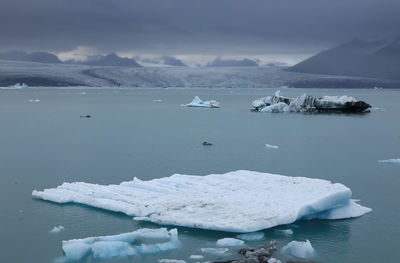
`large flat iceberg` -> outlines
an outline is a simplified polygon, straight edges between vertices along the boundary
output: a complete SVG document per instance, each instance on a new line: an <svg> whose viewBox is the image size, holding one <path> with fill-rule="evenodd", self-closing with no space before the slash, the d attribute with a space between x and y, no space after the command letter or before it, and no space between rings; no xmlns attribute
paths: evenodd
<svg viewBox="0 0 400 263"><path fill-rule="evenodd" d="M164 228L159 229L141 229L129 233L107 236L92 237L81 239L75 239L62 242L62 246L65 256L68 260L78 260L90 255L94 258L110 258L126 256L133 256L139 254L144 254L157 253L178 248L180 244L179 242L177 230L173 229L169 231ZM169 239L168 241L159 243L149 244L133 245L133 242L138 239Z"/></svg>
<svg viewBox="0 0 400 263"><path fill-rule="evenodd" d="M117 212L121 212L138 220L150 221L158 224L173 225L231 232L252 232L273 227L279 225L292 223L297 220L318 218L327 219L337 219L355 217L363 215L372 210L356 203L351 197L352 193L349 188L339 183L334 183L325 180L302 177L293 177L242 170L221 174L212 174L205 176L197 176L177 174L167 177L145 181L135 178L131 181L123 182L118 185L102 185L79 182L71 183L65 183L55 188L38 191L34 190L32 196L59 203L78 203Z"/></svg>

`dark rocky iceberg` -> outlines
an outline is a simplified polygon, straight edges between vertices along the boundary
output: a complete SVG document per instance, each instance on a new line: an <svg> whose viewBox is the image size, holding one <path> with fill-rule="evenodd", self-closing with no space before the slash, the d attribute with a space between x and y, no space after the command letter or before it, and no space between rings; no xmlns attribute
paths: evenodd
<svg viewBox="0 0 400 263"><path fill-rule="evenodd" d="M252 110L258 112L318 112L359 113L366 112L371 105L363 101L357 100L350 96L345 95L341 96L324 96L317 98L305 93L295 98L288 98L281 96L279 90L272 96L268 96L252 101Z"/></svg>

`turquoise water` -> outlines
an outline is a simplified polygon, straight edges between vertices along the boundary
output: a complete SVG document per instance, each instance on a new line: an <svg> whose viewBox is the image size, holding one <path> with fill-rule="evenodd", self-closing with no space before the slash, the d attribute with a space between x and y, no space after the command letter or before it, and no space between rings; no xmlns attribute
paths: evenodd
<svg viewBox="0 0 400 263"><path fill-rule="evenodd" d="M361 199L361 204L373 208L373 212L359 218L346 220L316 220L299 222L282 228L291 228L294 232L293 237L286 237L271 229L265 231L267 240L276 239L280 248L292 240L310 240L317 253L317 262L395 262L400 255L397 247L400 242L400 207L397 203L400 197L400 165L377 163L380 159L400 158L400 90L307 90L311 95L351 95L384 109L362 115L314 114L299 114L295 113L273 114L254 113L249 111L251 100L274 93L272 89L118 89L44 89L35 88L26 90L0 90L0 262L53 262L62 256L61 241L71 239L133 231L140 227L160 227L156 224L135 222L125 215L78 205L62 205L31 199L31 190L55 187L63 182L83 181L93 183L107 184L130 180L135 176L145 180L163 177L176 173L203 175L244 169L288 175L320 178L343 183L352 189L354 198ZM155 262L162 257L187 260L191 254L201 254L201 247L215 247L216 239L235 236L235 234L186 228L178 228L182 245L180 249L156 255L108 260L106 262ZM197 109L180 107L182 103L190 102L195 94L204 99L215 99L221 102L222 109ZM285 96L296 96L306 90L284 89L281 94ZM66 229L57 235L47 233L56 225L63 225ZM277 150L265 148L266 143L281 146ZM213 143L213 147L204 147L200 144L205 140ZM266 242L248 242L248 245L256 247ZM216 260L217 256L206 256L205 260ZM92 118L85 119L78 116L90 114ZM237 255L233 253L224 259L233 258ZM28 102L38 98L41 102ZM97 262L87 258L84 262ZM163 102L152 102L158 98Z"/></svg>

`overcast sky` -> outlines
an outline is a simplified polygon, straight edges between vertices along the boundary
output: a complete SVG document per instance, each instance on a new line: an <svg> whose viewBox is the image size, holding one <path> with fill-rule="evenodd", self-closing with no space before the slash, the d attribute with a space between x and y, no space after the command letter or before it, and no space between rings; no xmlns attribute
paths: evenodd
<svg viewBox="0 0 400 263"><path fill-rule="evenodd" d="M300 57L357 37L362 38L386 37L400 34L400 0L174 0L0 0L0 50L18 49L34 51L38 50L51 51L66 57L71 57L89 53L117 52L129 56L152 55L177 55L182 57L211 56L219 55L226 56L285 56Z"/></svg>

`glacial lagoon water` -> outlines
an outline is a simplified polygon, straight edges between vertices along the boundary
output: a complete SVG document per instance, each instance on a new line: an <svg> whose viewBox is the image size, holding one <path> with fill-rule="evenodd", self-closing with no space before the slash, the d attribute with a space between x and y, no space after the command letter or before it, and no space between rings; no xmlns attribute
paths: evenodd
<svg viewBox="0 0 400 263"><path fill-rule="evenodd" d="M323 262L396 262L400 255L398 248L400 241L400 190L400 164L378 163L382 159L400 158L400 90L375 90L283 89L280 94L291 97L306 92L315 95L350 95L368 102L378 109L368 114L349 115L345 114L306 114L292 113L266 114L249 112L252 99L272 94L276 90L268 89L68 89L33 88L24 90L0 90L0 234L0 262L55 262L62 258L61 240L65 240L133 231L141 227L159 228L154 224L134 221L125 215L73 204L61 205L34 199L31 195L33 189L52 188L64 182L80 181L103 184L116 184L137 177L145 180L163 177L177 173L203 175L243 169L287 175L320 178L342 183L352 189L354 198L361 199L361 204L372 208L373 212L359 218L344 220L311 220L265 230L266 240L245 242L255 247L276 239L280 248L293 240L310 240L317 253L316 261ZM201 248L216 247L216 239L235 236L237 234L178 227L179 235L182 244L179 249L157 255L138 256L108 260L100 262L156 262L160 258L181 259L191 262L190 255L202 253ZM215 99L221 102L222 109L205 109L183 108L181 104L190 102L196 94L203 99ZM237 257L236 252L224 257L205 254L204 261ZM52 228L61 224L65 229L56 234L48 233ZM293 229L293 236L285 236L276 229ZM204 147L202 141L210 141L214 146ZM278 149L267 148L265 144L277 145ZM88 113L92 118L79 118ZM87 258L84 262L98 262ZM277 257L284 259L278 252Z"/></svg>

